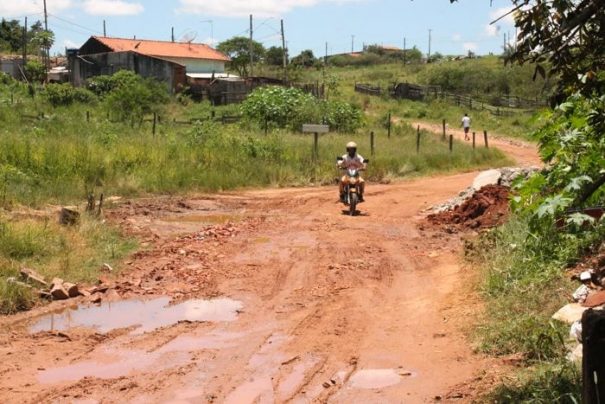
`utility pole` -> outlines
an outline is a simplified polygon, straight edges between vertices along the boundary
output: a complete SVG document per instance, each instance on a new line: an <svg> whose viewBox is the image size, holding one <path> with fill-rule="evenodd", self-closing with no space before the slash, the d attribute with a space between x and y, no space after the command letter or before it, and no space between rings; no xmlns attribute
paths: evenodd
<svg viewBox="0 0 605 404"><path fill-rule="evenodd" d="M351 43L351 53L355 52L354 51L354 43L355 35L351 35L352 42Z"/></svg>
<svg viewBox="0 0 605 404"><path fill-rule="evenodd" d="M48 72L50 68L50 49L47 43L45 47L46 53L46 62L45 64L46 68L45 81L47 81L48 76ZM44 11L44 15L45 29L47 35L48 33L48 17L46 0L43 1Z"/></svg>
<svg viewBox="0 0 605 404"><path fill-rule="evenodd" d="M106 22L107 21L103 20L103 35L104 37L108 36L106 34Z"/></svg>
<svg viewBox="0 0 605 404"><path fill-rule="evenodd" d="M25 17L25 21L23 31L22 45L23 59L23 66L25 69L25 66L27 62L27 37L28 19L26 15Z"/></svg>
<svg viewBox="0 0 605 404"><path fill-rule="evenodd" d="M249 29L250 33L249 47L250 59L250 67L249 76L253 76L253 16L254 15L250 14L250 25Z"/></svg>
<svg viewBox="0 0 605 404"><path fill-rule="evenodd" d="M326 42L325 45L325 53L324 64L327 65L328 61L328 42Z"/></svg>
<svg viewBox="0 0 605 404"><path fill-rule="evenodd" d="M175 40L174 31L174 27L171 27L171 40L174 44Z"/></svg>
<svg viewBox="0 0 605 404"><path fill-rule="evenodd" d="M403 60L404 66L406 63L407 50L406 47L406 37L404 37L403 40Z"/></svg>
<svg viewBox="0 0 605 404"><path fill-rule="evenodd" d="M503 33L503 53L506 53L507 47L507 42L506 33Z"/></svg>
<svg viewBox="0 0 605 404"><path fill-rule="evenodd" d="M428 50L427 63L430 58L431 54L432 36L432 29L429 29L429 35L428 46Z"/></svg>
<svg viewBox="0 0 605 404"><path fill-rule="evenodd" d="M284 23L282 18L281 20L281 28L282 48L283 69L284 71L284 81L287 85L288 80L287 65L287 56L285 42L285 38Z"/></svg>

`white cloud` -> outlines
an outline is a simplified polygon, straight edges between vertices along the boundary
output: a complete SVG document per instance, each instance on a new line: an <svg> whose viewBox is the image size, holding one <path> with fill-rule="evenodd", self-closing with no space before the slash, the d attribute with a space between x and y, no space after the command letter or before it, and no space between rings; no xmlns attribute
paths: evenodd
<svg viewBox="0 0 605 404"><path fill-rule="evenodd" d="M17 17L24 15L41 14L43 13L43 0L2 0L0 3L0 15L8 18ZM71 0L47 0L47 9L49 13L57 13L63 10L70 8L73 4Z"/></svg>
<svg viewBox="0 0 605 404"><path fill-rule="evenodd" d="M462 36L458 33L454 33L452 36L452 40L458 42L462 40Z"/></svg>
<svg viewBox="0 0 605 404"><path fill-rule="evenodd" d="M489 24L485 26L485 32L487 36L492 37L499 35L500 30L500 26L498 25L493 24Z"/></svg>
<svg viewBox="0 0 605 404"><path fill-rule="evenodd" d="M141 3L135 3L119 0L84 0L83 7L84 11L88 14L99 16L111 16L134 15L142 13L145 9Z"/></svg>
<svg viewBox="0 0 605 404"><path fill-rule="evenodd" d="M66 48L79 48L81 44L78 44L73 41L69 39L65 39L63 42L63 46Z"/></svg>
<svg viewBox="0 0 605 404"><path fill-rule="evenodd" d="M507 15L498 21L498 22L503 24L512 25L514 26L515 23L514 18L514 13L509 13L513 9L513 5L509 7L503 7L496 9L490 13L490 22L495 20L505 15Z"/></svg>
<svg viewBox="0 0 605 404"><path fill-rule="evenodd" d="M476 52L476 51L478 47L477 43L473 42L464 42L462 45L465 52L471 51L472 52Z"/></svg>
<svg viewBox="0 0 605 404"><path fill-rule="evenodd" d="M180 6L176 11L180 13L190 13L232 17L244 17L250 14L261 17L279 16L287 13L295 8L318 6L321 3L335 3L340 4L358 2L364 0L258 0L254 1L248 0L179 0Z"/></svg>

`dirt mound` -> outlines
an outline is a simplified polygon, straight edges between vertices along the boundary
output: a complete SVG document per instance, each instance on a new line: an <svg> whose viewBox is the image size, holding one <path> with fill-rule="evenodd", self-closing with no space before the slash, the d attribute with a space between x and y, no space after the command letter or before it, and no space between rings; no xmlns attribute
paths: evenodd
<svg viewBox="0 0 605 404"><path fill-rule="evenodd" d="M503 223L509 215L509 188L498 185L488 185L473 194L473 196L451 210L434 214L427 216L427 220L430 224L440 226L447 225L451 225L455 228L477 229L494 227Z"/></svg>

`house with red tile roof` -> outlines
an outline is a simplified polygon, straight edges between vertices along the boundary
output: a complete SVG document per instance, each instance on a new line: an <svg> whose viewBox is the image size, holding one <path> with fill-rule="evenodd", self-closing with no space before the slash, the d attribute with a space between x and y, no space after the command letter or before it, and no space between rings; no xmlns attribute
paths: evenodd
<svg viewBox="0 0 605 404"><path fill-rule="evenodd" d="M152 77L167 83L172 91L177 91L187 85L188 79L202 75L219 75L225 73L225 63L230 61L229 57L205 44L188 42L177 42L92 36L74 53L70 59L71 82L75 85L82 85L90 78L98 75L111 74L124 69L133 71L144 77Z"/></svg>

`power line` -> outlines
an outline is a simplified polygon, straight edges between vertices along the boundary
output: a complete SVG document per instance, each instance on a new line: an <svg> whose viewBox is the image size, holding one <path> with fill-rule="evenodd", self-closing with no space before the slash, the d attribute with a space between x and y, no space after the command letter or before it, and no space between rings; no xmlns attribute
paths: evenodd
<svg viewBox="0 0 605 404"><path fill-rule="evenodd" d="M50 13L47 15L61 21L89 32L100 34L104 34L100 31L94 30L82 25L76 23L66 19Z"/></svg>

